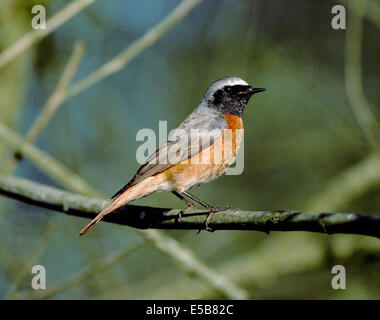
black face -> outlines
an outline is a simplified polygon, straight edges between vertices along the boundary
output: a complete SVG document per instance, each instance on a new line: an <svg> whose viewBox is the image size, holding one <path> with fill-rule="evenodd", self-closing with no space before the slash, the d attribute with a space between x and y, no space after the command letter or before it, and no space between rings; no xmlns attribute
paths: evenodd
<svg viewBox="0 0 380 320"><path fill-rule="evenodd" d="M234 115L241 116L247 103L252 95L256 93L266 90L262 88L254 88L248 85L234 85L232 86L224 86L223 88L216 91L213 96L213 100L209 102L210 107L216 108L219 111L225 113Z"/></svg>

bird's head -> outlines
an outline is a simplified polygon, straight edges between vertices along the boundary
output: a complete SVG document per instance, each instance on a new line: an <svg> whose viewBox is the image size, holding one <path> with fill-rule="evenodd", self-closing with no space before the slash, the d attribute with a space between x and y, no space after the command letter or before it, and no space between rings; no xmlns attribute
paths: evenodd
<svg viewBox="0 0 380 320"><path fill-rule="evenodd" d="M255 88L243 80L239 78L235 77L225 77L214 82L210 86L206 91L203 97L203 101L207 103L208 107L220 112L234 115L241 116L243 112L246 105L253 94L261 92L266 90L263 88Z"/></svg>

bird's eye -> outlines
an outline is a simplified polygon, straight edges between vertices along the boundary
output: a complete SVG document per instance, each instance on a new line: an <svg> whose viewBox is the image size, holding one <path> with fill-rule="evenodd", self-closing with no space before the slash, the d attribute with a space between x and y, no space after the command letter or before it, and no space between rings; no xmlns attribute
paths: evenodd
<svg viewBox="0 0 380 320"><path fill-rule="evenodd" d="M226 86L225 85L224 90L226 93L231 93L231 89L232 90L230 86Z"/></svg>

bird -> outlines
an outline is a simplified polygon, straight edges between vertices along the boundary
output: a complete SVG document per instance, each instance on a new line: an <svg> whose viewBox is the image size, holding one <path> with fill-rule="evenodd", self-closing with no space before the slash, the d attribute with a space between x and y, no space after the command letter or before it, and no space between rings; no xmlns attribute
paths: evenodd
<svg viewBox="0 0 380 320"><path fill-rule="evenodd" d="M210 218L213 213L229 209L229 207L215 207L210 205L189 193L188 189L213 180L222 175L234 162L243 137L243 123L242 118L243 112L252 95L267 90L263 88L256 88L250 85L245 81L237 77L224 77L214 82L208 87L196 109L184 120L174 132L175 139L169 135L167 142L158 148L140 167L135 175L127 184L111 197L112 201L84 228L80 231L80 235L84 235L106 215L120 208L137 199L147 196L153 192L164 191L171 192L186 204L188 208L181 210L180 215L188 210L196 209L194 202L207 209L209 213L204 223L206 230L212 231L208 224Z"/></svg>

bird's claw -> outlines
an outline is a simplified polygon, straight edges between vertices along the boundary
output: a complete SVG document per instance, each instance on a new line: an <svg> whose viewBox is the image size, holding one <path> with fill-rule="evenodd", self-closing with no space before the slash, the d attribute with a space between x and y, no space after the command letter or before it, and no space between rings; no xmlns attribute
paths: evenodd
<svg viewBox="0 0 380 320"><path fill-rule="evenodd" d="M181 219L183 214L184 214L184 210L180 210L177 216L177 217L176 219L179 223Z"/></svg>
<svg viewBox="0 0 380 320"><path fill-rule="evenodd" d="M179 223L183 215L187 212L192 210L196 210L197 209L194 205L190 205L192 206L189 206L185 209L181 209L177 216L177 220Z"/></svg>
<svg viewBox="0 0 380 320"><path fill-rule="evenodd" d="M203 230L205 230L209 232L214 232L215 230L210 227L209 226L207 221L205 221L203 225L204 225L204 227L199 229L197 233L198 234Z"/></svg>
<svg viewBox="0 0 380 320"><path fill-rule="evenodd" d="M214 232L215 230L210 227L209 226L207 222L205 222L205 224L204 229L209 232Z"/></svg>
<svg viewBox="0 0 380 320"><path fill-rule="evenodd" d="M230 206L225 206L227 207L210 207L209 209L210 211L207 217L204 222L204 230L208 231L209 232L214 232L215 230L210 227L209 227L208 223L212 214L215 213L225 211L230 209ZM198 230L197 234L199 234L202 230L202 228Z"/></svg>

